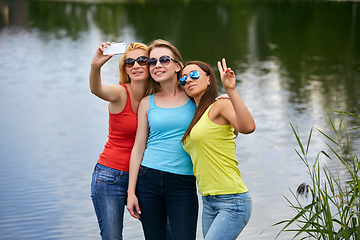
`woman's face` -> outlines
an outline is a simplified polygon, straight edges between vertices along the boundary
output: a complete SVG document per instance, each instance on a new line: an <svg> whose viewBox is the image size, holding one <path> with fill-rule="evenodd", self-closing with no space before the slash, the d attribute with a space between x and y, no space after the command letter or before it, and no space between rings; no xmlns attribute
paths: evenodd
<svg viewBox="0 0 360 240"><path fill-rule="evenodd" d="M205 72L198 66L194 64L186 66L183 70L182 75L182 77L183 81L186 77L186 84L184 85L184 89L188 96L195 98L200 97L203 95L207 88L210 83L210 76L207 76Z"/></svg>
<svg viewBox="0 0 360 240"><path fill-rule="evenodd" d="M180 65L179 64L175 62L173 54L171 50L167 48L163 47L157 47L159 48L154 48L150 53L149 58L150 62L152 59L152 64L150 64L149 69L151 75L154 80L160 83L167 80L172 79L176 79L177 82L177 74L181 69Z"/></svg>
<svg viewBox="0 0 360 240"><path fill-rule="evenodd" d="M136 49L130 51L126 53L126 56L125 61L129 62L128 66L132 64L132 63L134 64L130 67L125 66L126 73L128 74L132 82L133 81L139 81L149 79L149 69L146 61L143 61L147 59L147 54L145 50L141 49ZM133 60L137 60L138 61L133 61Z"/></svg>

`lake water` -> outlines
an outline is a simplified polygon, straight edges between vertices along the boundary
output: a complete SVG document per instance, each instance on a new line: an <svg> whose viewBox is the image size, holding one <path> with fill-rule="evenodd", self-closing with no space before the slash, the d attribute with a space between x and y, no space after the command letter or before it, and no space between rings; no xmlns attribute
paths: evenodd
<svg viewBox="0 0 360 240"><path fill-rule="evenodd" d="M249 223L238 239L274 239L280 228L270 225L295 215L282 195L292 198L289 189L295 191L299 184L310 181L304 165L294 151L298 146L290 125L296 126L304 142L311 128L318 128L331 135L327 110L338 124L340 116L330 111L360 109L360 3L343 1L164 1L40 1L0 0L0 174L0 239L100 239L97 223L90 197L91 173L107 139L108 116L107 104L90 93L88 81L91 59L98 45L103 41L150 42L155 39L162 38L168 40L178 47L185 61L200 60L207 62L216 69L216 62L224 57L236 73L238 91L252 113L258 127L253 134L237 136L237 154L243 178L253 197L253 213ZM124 239L143 239L140 223L126 214L124 233ZM107 62L102 71L103 82L110 85L117 82L118 56ZM313 159L320 150L328 150L323 137L315 130L309 153L309 159ZM340 163L322 158L323 163L345 178ZM359 156L360 150L359 135L350 135L352 148ZM278 239L289 240L293 234L282 234ZM201 222L199 222L197 239L201 239ZM349 128L356 123L346 119Z"/></svg>

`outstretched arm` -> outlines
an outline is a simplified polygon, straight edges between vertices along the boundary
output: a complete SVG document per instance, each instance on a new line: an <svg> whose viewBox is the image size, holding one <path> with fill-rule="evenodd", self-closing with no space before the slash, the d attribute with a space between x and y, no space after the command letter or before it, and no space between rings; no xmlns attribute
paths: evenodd
<svg viewBox="0 0 360 240"><path fill-rule="evenodd" d="M225 59L223 57L222 64L218 61L218 67L220 74L221 80L224 88L229 97L232 104L232 108L229 104L223 108L222 107L221 114L222 116L229 121L229 123L233 126L235 130L241 133L246 134L252 133L255 129L255 123L253 118L251 114L239 95L235 87L236 83L235 73L230 69L232 68L227 68Z"/></svg>
<svg viewBox="0 0 360 240"><path fill-rule="evenodd" d="M106 43L101 43L101 44L97 49L95 53L91 64L91 68L89 77L89 81L91 92L100 98L106 101L112 102L116 101L119 97L119 85L112 85L108 86L101 83L101 67L114 55L103 55L104 48L109 45L110 45L110 41Z"/></svg>
<svg viewBox="0 0 360 240"><path fill-rule="evenodd" d="M129 211L130 215L137 219L140 218L139 214L141 214L137 197L136 198L135 192L137 181L140 165L142 161L148 138L149 131L147 119L147 114L149 106L149 97L145 97L145 98L141 100L138 111L138 125L136 134L135 141L132 151L130 160L129 173L128 198L127 201L127 210ZM136 211L133 211L135 207Z"/></svg>

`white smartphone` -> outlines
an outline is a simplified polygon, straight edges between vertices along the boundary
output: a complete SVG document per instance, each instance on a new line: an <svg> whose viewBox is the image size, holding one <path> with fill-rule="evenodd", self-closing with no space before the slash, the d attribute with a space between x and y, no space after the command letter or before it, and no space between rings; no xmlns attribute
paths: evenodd
<svg viewBox="0 0 360 240"><path fill-rule="evenodd" d="M104 48L103 55L116 54L120 54L125 53L125 49L126 43L124 42L120 42L122 43L114 43L110 45L108 45Z"/></svg>

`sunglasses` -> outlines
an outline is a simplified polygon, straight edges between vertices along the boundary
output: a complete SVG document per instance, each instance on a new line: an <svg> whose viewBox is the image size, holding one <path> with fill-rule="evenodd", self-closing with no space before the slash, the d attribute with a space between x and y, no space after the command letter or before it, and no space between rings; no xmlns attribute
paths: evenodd
<svg viewBox="0 0 360 240"><path fill-rule="evenodd" d="M125 66L129 68L133 67L134 63L135 65L135 60L139 65L144 66L147 64L148 58L145 56L140 56L136 59L130 58L125 58L124 61Z"/></svg>
<svg viewBox="0 0 360 240"><path fill-rule="evenodd" d="M156 58L151 58L147 60L147 65L148 63L149 67L155 67L157 63L157 61L159 61L163 66L167 66L170 62L170 60L174 61L176 63L178 62L174 59L166 55L163 55L165 56L161 56L158 60Z"/></svg>
<svg viewBox="0 0 360 240"><path fill-rule="evenodd" d="M199 79L200 75L200 73L199 72L195 70L196 71L192 71L189 73L189 77L194 80L195 80ZM180 84L181 86L185 86L186 84L187 78L189 78L185 75L181 77L180 80Z"/></svg>

